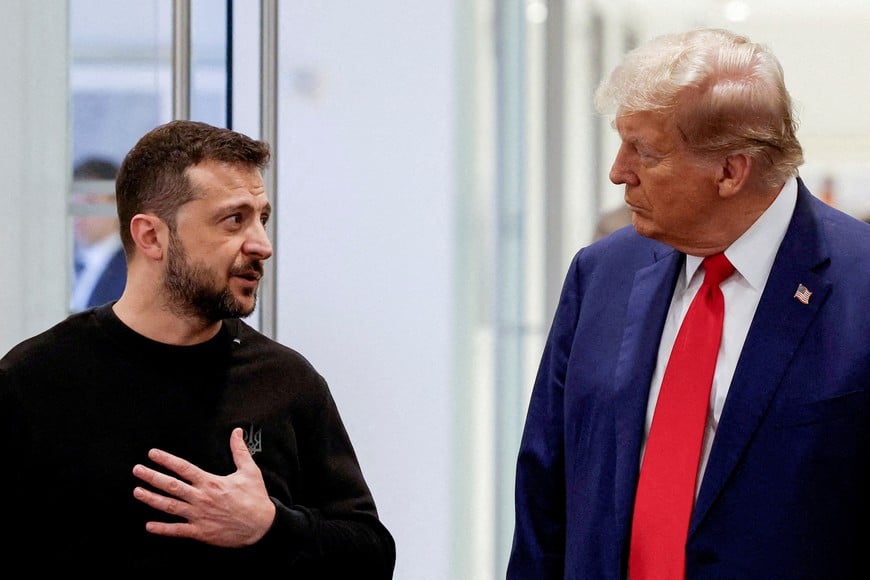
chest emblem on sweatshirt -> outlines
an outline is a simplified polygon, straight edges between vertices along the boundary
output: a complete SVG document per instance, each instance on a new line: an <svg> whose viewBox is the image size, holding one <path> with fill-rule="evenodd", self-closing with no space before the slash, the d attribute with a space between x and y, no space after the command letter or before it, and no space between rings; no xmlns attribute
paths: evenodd
<svg viewBox="0 0 870 580"><path fill-rule="evenodd" d="M255 428L252 423L249 428L243 428L245 441L249 451L252 456L262 450L262 430L259 428Z"/></svg>

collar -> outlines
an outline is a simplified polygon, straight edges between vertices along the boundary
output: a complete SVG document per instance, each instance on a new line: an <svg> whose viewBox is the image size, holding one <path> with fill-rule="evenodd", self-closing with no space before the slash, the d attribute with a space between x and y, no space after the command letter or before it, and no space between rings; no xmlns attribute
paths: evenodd
<svg viewBox="0 0 870 580"><path fill-rule="evenodd" d="M790 176L773 202L745 232L726 249L725 255L744 279L755 289L760 291L765 283L780 245L790 223L797 199L797 179ZM685 274L687 283L691 280L701 265L703 258L698 256L686 255Z"/></svg>

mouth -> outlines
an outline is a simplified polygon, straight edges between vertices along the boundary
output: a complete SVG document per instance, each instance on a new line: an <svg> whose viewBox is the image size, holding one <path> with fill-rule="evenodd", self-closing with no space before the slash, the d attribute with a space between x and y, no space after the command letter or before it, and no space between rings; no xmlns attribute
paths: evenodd
<svg viewBox="0 0 870 580"><path fill-rule="evenodd" d="M639 206L635 205L626 197L625 196L624 201L625 205L633 212L637 212L641 209Z"/></svg>
<svg viewBox="0 0 870 580"><path fill-rule="evenodd" d="M230 276L241 278L253 282L259 281L263 275L263 267L261 263L257 262L252 262L242 267L234 269L230 271Z"/></svg>
<svg viewBox="0 0 870 580"><path fill-rule="evenodd" d="M250 295L257 291L259 287L259 281L261 276L255 273L249 273L247 274L237 274L232 276L232 279L235 280L234 286L244 295Z"/></svg>
<svg viewBox="0 0 870 580"><path fill-rule="evenodd" d="M240 282L242 286L251 289L256 289L263 275L262 266L258 267L258 264L250 264L245 267L231 271L231 277L234 278Z"/></svg>
<svg viewBox="0 0 870 580"><path fill-rule="evenodd" d="M249 272L234 275L234 278L240 282L242 288L247 288L251 290L255 289L259 286L259 282L261 275L255 272Z"/></svg>

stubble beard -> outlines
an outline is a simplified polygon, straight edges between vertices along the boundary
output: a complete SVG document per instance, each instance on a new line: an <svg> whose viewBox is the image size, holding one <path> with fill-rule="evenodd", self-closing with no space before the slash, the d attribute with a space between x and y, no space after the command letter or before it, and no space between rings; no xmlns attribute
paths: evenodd
<svg viewBox="0 0 870 580"><path fill-rule="evenodd" d="M228 318L245 318L253 312L256 306L256 291L252 291L253 301L249 307L237 300L226 282L222 287L216 287L211 273L207 267L201 264L189 263L184 248L175 233L171 231L167 255L167 266L164 275L164 287L167 293L169 307L181 316L197 318L209 323L215 322Z"/></svg>

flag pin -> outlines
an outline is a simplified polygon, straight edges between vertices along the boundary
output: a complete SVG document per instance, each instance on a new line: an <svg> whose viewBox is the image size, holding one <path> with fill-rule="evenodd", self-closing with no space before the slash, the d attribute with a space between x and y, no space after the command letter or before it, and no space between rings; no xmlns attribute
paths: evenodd
<svg viewBox="0 0 870 580"><path fill-rule="evenodd" d="M794 296L797 300L804 304L808 304L812 294L801 282L798 286Z"/></svg>

